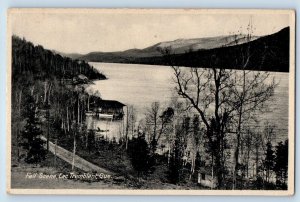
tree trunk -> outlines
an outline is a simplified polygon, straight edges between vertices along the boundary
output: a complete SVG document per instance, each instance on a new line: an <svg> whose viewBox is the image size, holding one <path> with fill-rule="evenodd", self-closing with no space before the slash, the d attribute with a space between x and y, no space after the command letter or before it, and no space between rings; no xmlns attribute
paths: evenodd
<svg viewBox="0 0 300 202"><path fill-rule="evenodd" d="M126 115L127 113L126 120L126 124L125 139L125 148L127 151L128 143L128 131L129 127L128 129L129 125L129 119L128 106L126 106Z"/></svg>
<svg viewBox="0 0 300 202"><path fill-rule="evenodd" d="M236 149L234 155L234 160L235 162L233 176L233 191L236 187L236 181L238 169L239 163L239 151L240 143L241 133L242 117L244 101L245 89L246 77L246 73L244 69L243 74L243 88L241 93L240 102L240 107L238 113L239 118L238 119L237 137Z"/></svg>
<svg viewBox="0 0 300 202"><path fill-rule="evenodd" d="M20 154L19 141L20 135L21 119L21 111L22 95L22 90L20 90L19 95L19 104L18 109L19 115L18 113L19 117L18 124L17 135L16 139L17 143L17 153L18 163L20 160Z"/></svg>
<svg viewBox="0 0 300 202"><path fill-rule="evenodd" d="M73 144L73 149L72 164L72 171L74 171L75 161L76 147L76 132L74 133Z"/></svg>
<svg viewBox="0 0 300 202"><path fill-rule="evenodd" d="M256 157L255 161L256 165L256 180L258 178L259 170L258 161L259 163L259 151L258 142L256 142Z"/></svg>
<svg viewBox="0 0 300 202"><path fill-rule="evenodd" d="M239 153L240 141L240 137L241 131L240 133L241 127L239 123L237 134L237 138L236 142L237 141L235 150L234 155L234 164L233 181L232 189L234 190L236 187L236 181L238 169L239 161ZM239 114L239 119L241 119L241 114Z"/></svg>
<svg viewBox="0 0 300 202"><path fill-rule="evenodd" d="M221 157L218 151L216 151L214 156L215 158L214 157L215 165L215 172L217 179L217 188L219 189L223 187L223 173L221 165Z"/></svg>
<svg viewBox="0 0 300 202"><path fill-rule="evenodd" d="M50 131L50 119L49 121L50 117L50 109L48 105L47 110L47 142L46 140L47 148L47 152L49 152L49 145Z"/></svg>
<svg viewBox="0 0 300 202"><path fill-rule="evenodd" d="M88 99L87 108L89 112L90 110L89 111L90 104L90 95L88 93Z"/></svg>
<svg viewBox="0 0 300 202"><path fill-rule="evenodd" d="M69 133L70 129L70 125L69 122L70 124L69 119L69 109L67 106L67 130Z"/></svg>

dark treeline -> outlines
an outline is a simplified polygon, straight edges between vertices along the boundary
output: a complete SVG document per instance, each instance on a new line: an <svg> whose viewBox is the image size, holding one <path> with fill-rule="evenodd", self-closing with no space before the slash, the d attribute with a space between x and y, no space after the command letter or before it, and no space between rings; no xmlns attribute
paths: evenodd
<svg viewBox="0 0 300 202"><path fill-rule="evenodd" d="M12 101L12 158L17 161L24 160L31 163L36 163L40 161L45 153L41 151L43 142L38 139L42 135L48 139L55 139L59 140L67 137L76 150L76 137L82 134L86 133L84 125L85 119L85 112L89 110L89 100L100 99L100 94L97 92L86 92L86 88L91 79L105 79L106 77L91 66L86 62L63 57L48 50L39 45L35 46L30 42L13 35L12 40L12 93L11 97Z"/></svg>
<svg viewBox="0 0 300 202"><path fill-rule="evenodd" d="M12 72L13 78L18 78L20 74L32 73L36 77L41 79L45 79L50 76L54 76L57 78L72 78L77 75L82 74L86 76L90 79L105 79L106 77L84 61L77 60L73 60L67 57L62 57L61 55L53 53L52 51L45 49L41 45L34 46L32 43L20 38L17 36L12 36Z"/></svg>
<svg viewBox="0 0 300 202"><path fill-rule="evenodd" d="M247 69L252 70L274 71L279 72L289 72L289 28L284 28L279 32L272 35L265 36L253 41L243 44L236 45L207 50L192 51L182 54L174 54L174 62L177 66L198 67L208 67L236 69L240 69L243 64L242 58L237 58L236 55L239 55L239 52L249 46L251 50L249 51L253 53L251 57L247 66ZM162 65L168 65L162 57L145 57L143 58L138 58L133 61L128 60L133 63L149 64ZM214 56L214 62L210 59Z"/></svg>
<svg viewBox="0 0 300 202"><path fill-rule="evenodd" d="M238 58L237 55L246 48L250 47L250 52L253 53L248 63L246 68L250 70L257 70L281 72L289 72L289 27L286 27L278 32L267 36L265 36L249 42L241 44L238 43L234 45L206 50L197 50L195 51L191 50L181 54L173 54L173 63L178 66L193 67L204 67L208 68L210 67L234 69L241 69L243 64L242 57ZM116 52L115 54L111 53L91 53L82 57L89 61L98 62L132 63L135 64L164 65L168 66L169 65L162 56L154 56L150 55L147 57L137 54L134 56L125 56ZM212 57L214 57L214 61L212 61Z"/></svg>

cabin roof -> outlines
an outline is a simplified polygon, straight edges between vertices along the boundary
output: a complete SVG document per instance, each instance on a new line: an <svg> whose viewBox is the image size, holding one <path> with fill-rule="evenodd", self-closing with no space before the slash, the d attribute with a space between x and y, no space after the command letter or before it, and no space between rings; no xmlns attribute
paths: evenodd
<svg viewBox="0 0 300 202"><path fill-rule="evenodd" d="M92 104L96 107L107 108L121 108L125 106L126 106L126 105L118 101L114 100L106 100L98 99Z"/></svg>

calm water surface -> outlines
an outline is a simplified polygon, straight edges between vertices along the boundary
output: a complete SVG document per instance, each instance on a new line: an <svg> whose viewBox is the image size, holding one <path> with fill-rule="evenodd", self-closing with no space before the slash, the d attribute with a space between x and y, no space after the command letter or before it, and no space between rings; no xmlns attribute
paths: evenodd
<svg viewBox="0 0 300 202"><path fill-rule="evenodd" d="M175 85L172 79L173 75L173 72L171 68L166 66L156 66L150 65L130 64L105 63L90 63L96 68L105 74L109 78L106 80L96 81L89 88L94 91L98 90L100 92L103 99L117 100L127 105L133 105L137 110L140 119L146 111L146 107L149 107L153 102L158 101L163 105L167 105L174 94L175 96L174 87ZM269 123L273 123L277 126L276 133L279 140L287 138L288 120L288 81L289 73L284 73L272 72L271 75L278 83L273 100L268 103L269 108L269 112L257 115L261 123L268 121ZM90 116L87 121L91 128L91 124L102 129L108 129L111 131L104 135L114 136L118 139L121 132L124 128L124 124L122 121L116 122L101 121L93 120Z"/></svg>

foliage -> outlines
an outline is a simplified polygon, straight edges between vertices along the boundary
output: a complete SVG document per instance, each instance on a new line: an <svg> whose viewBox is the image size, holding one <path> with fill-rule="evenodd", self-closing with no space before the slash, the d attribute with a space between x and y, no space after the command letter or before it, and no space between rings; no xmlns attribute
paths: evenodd
<svg viewBox="0 0 300 202"><path fill-rule="evenodd" d="M25 126L25 128L22 132L23 141L21 144L26 151L27 151L26 155L25 160L28 163L38 163L45 159L46 152L43 146L45 142L39 137L42 135L42 130L40 129L37 115L36 110L36 105L32 96L29 96L26 102L26 108L25 115L26 113L27 122Z"/></svg>
<svg viewBox="0 0 300 202"><path fill-rule="evenodd" d="M84 61L77 60L73 60L67 57L63 57L53 51L48 50L39 45L34 45L30 42L13 35L12 40L12 93L12 118L17 124L21 128L23 118L27 118L27 111L28 104L25 99L29 94L32 98L32 101L35 105L35 113L39 113L41 123L39 124L41 128L47 127L47 139L51 140L56 139L58 143L62 142L66 143L65 148L71 150L76 154L76 141L80 141L78 133L84 136L87 136L84 124L85 120L85 111L87 110L88 100L102 99L97 95L92 93L88 94L85 90L86 85L90 83L90 79L105 79L106 77ZM28 137L25 143L20 144L19 129L12 128L12 138L16 137L17 142L13 144L18 145L17 157L20 158L19 149L21 144L27 151L26 162L36 162L45 158L41 146L44 142L38 138L32 138ZM25 136L30 136L29 132L35 136L39 136L41 132L37 130L32 126L35 124L33 119L28 119L30 120L25 127ZM86 138L85 144L91 143Z"/></svg>
<svg viewBox="0 0 300 202"><path fill-rule="evenodd" d="M188 156L186 156L187 142L188 138L190 129L190 117L186 116L188 117L184 117L180 125L176 126L175 131L176 134L174 144L172 148L171 156L169 166L168 178L171 183L176 184L180 182L182 180L183 176L184 164L185 166L184 158Z"/></svg>
<svg viewBox="0 0 300 202"><path fill-rule="evenodd" d="M274 168L275 158L274 151L273 151L271 142L267 142L266 149L265 158L263 163L265 171L266 171L266 181L269 182L270 174L270 173L273 169Z"/></svg>
<svg viewBox="0 0 300 202"><path fill-rule="evenodd" d="M249 34L246 35L247 43L235 46L235 48L229 47L225 47L209 50L210 54L205 59L205 64L198 66L192 65L188 68L184 68L177 64L178 55L174 54L172 50L168 48L162 50L166 63L170 65L173 70L174 75L173 79L175 83L175 90L180 97L184 98L187 104L187 108L192 109L201 118L201 122L204 126L204 132L207 144L207 150L210 154L211 159L215 174L217 178L219 188L223 186L223 181L226 174L226 166L225 164L230 156L226 153L230 144L234 152L233 165L233 189L235 189L238 176L238 171L241 167L240 159L244 140L242 136L246 130L246 125L256 120L255 112L263 112L266 108L267 101L271 100L277 85L273 79L269 83L270 75L268 72L256 71L250 71L257 53L255 46L260 46L259 59L255 61L256 69L264 66L266 61L265 58L269 55L268 49L263 43L255 42L252 43L251 36L252 25L250 22L248 26ZM236 49L230 54L226 53L220 54L220 51L226 49L231 50ZM236 58L230 61L223 56L231 55ZM243 162L244 175L247 166L247 162ZM240 71L233 70L234 68L242 69ZM198 64L196 60L192 63ZM235 44L239 44L237 40ZM233 138L231 134L235 134ZM238 52L236 47L239 47ZM229 66L228 62L232 63ZM187 53L192 55L193 53Z"/></svg>
<svg viewBox="0 0 300 202"><path fill-rule="evenodd" d="M138 137L134 138L128 142L128 153L130 157L133 168L137 171L139 176L141 175L139 174L145 173L149 168L149 154L148 143L146 142L144 134L139 134Z"/></svg>
<svg viewBox="0 0 300 202"><path fill-rule="evenodd" d="M177 139L176 137L174 146L173 151L171 154L171 156L169 166L168 177L170 182L174 184L177 184L180 180L180 170L182 169L181 165L182 159L181 161L182 156L180 155L180 151L179 146L180 148L180 142L178 138Z"/></svg>
<svg viewBox="0 0 300 202"><path fill-rule="evenodd" d="M274 170L276 174L277 184L282 185L286 184L286 182L288 175L288 140L285 140L285 142L279 142L277 146L276 145L276 149L275 153L276 153Z"/></svg>
<svg viewBox="0 0 300 202"><path fill-rule="evenodd" d="M89 130L91 131L88 131L87 138L87 143L86 143L89 153L95 149L95 132L93 130Z"/></svg>
<svg viewBox="0 0 300 202"><path fill-rule="evenodd" d="M82 74L86 76L90 79L103 79L106 77L84 61L74 60L67 57L62 57L61 55L53 53L52 51L45 49L40 45L34 46L32 43L20 38L16 36L12 36L12 71L13 79L16 79L20 75L31 73L34 74L34 78L45 79L54 76L58 78L72 78L77 75Z"/></svg>
<svg viewBox="0 0 300 202"><path fill-rule="evenodd" d="M157 149L158 144L163 135L166 135L170 130L170 124L173 118L174 114L174 109L170 107L169 107L164 110L162 108L158 102L154 102L148 110L146 114L147 135L149 136L150 150L152 156L154 156Z"/></svg>

